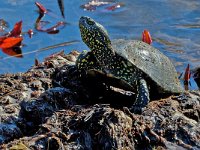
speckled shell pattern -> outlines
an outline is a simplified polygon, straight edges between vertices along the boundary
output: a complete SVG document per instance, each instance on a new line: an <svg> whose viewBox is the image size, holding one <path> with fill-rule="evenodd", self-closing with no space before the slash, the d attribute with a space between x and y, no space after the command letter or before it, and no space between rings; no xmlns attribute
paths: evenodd
<svg viewBox="0 0 200 150"><path fill-rule="evenodd" d="M178 79L176 70L174 66L167 56L166 56L158 50L150 45L145 43L141 41L133 40L129 40L120 39L112 41L112 46L117 55L124 58L126 60L134 66L139 69L151 79L157 86L161 88L163 93L178 93L182 92L182 87L181 87L179 79Z"/></svg>

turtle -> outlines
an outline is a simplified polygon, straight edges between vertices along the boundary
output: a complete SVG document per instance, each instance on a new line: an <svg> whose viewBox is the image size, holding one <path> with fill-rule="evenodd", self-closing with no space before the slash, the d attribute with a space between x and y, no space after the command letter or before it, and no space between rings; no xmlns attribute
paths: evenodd
<svg viewBox="0 0 200 150"><path fill-rule="evenodd" d="M79 70L85 70L88 74L93 76L101 74L105 77L109 77L108 82L111 78L113 83L117 86L124 87L136 93L136 97L131 108L134 112L142 110L147 105L150 100L150 93L173 94L177 94L183 91L178 78L176 70L170 59L157 49L150 45L144 42L137 40L130 40L120 39L112 41L110 39L107 31L102 25L91 18L86 16L82 16L79 21L79 27L81 35L82 41L89 47L90 51L86 52L85 51L77 58L76 65Z"/></svg>

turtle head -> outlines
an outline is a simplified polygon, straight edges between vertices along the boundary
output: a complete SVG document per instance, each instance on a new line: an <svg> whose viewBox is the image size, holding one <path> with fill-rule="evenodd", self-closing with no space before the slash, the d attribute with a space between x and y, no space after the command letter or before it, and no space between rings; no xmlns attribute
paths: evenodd
<svg viewBox="0 0 200 150"><path fill-rule="evenodd" d="M111 42L109 38L108 34L105 28L100 24L96 22L92 19L90 17L82 16L79 21L79 26L81 34L82 39L85 44L92 50L96 49L107 48L110 46L111 46Z"/></svg>

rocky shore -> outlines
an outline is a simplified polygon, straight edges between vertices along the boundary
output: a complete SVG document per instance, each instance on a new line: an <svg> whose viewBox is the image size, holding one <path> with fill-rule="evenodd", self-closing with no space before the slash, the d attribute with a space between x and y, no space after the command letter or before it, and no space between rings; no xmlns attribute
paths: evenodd
<svg viewBox="0 0 200 150"><path fill-rule="evenodd" d="M160 150L169 149L191 149L195 150L200 149L200 91L189 91L177 96L172 96L165 98L151 101L141 114L134 114L130 112L128 108L132 103L134 93L112 87L108 87L101 82L101 78L97 79L80 78L80 74L74 66L76 59L79 54L76 50L69 53L70 54L59 53L59 55L53 55L45 59L43 63L38 63L25 73L9 74L0 75L0 149L23 150L33 149L35 150L39 149L44 150L49 149L53 150L72 149L93 149L98 150L103 149L107 150L112 149L139 149L156 149Z"/></svg>

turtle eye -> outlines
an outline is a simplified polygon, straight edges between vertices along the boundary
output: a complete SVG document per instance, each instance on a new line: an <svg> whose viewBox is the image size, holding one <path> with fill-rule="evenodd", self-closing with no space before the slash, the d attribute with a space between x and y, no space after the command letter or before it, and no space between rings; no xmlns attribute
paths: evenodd
<svg viewBox="0 0 200 150"><path fill-rule="evenodd" d="M87 19L87 24L90 25L94 25L94 21L88 20Z"/></svg>

